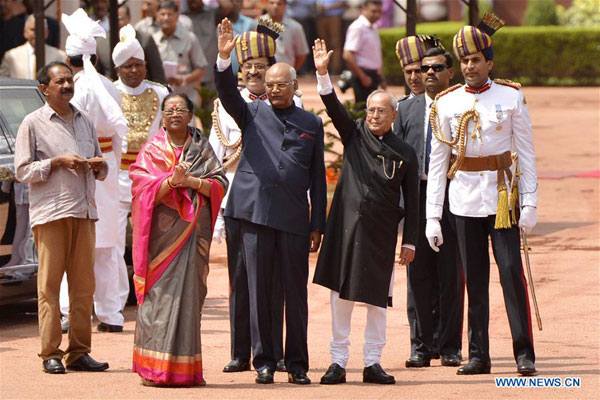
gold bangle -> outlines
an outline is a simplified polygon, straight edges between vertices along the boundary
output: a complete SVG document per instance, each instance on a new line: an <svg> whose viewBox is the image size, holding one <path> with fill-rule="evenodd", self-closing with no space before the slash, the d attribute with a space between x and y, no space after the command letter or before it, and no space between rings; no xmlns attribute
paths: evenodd
<svg viewBox="0 0 600 400"><path fill-rule="evenodd" d="M197 187L197 191L201 191L201 189L203 185L203 180L202 178L198 178L200 183L198 189Z"/></svg>
<svg viewBox="0 0 600 400"><path fill-rule="evenodd" d="M168 177L166 180L167 183L170 188L175 188L179 185L173 185L171 182L171 177Z"/></svg>

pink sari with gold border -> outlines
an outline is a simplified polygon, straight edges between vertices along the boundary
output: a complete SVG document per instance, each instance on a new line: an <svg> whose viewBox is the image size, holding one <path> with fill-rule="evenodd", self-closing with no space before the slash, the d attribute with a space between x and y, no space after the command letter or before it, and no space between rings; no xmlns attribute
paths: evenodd
<svg viewBox="0 0 600 400"><path fill-rule="evenodd" d="M224 172L209 143L199 130L190 127L190 135L182 149L174 148L170 143L166 133L162 130L143 147L130 170L132 182L132 207L134 282L138 305L133 362L133 371L146 379L165 385L185 385L204 384L200 340L200 316L206 292L206 276L208 272L208 256L213 227L227 184ZM210 197L204 197L198 192L185 188L173 188L155 206L155 198L163 181L172 174L176 165L182 161L190 162L190 175L208 180L211 185Z"/></svg>

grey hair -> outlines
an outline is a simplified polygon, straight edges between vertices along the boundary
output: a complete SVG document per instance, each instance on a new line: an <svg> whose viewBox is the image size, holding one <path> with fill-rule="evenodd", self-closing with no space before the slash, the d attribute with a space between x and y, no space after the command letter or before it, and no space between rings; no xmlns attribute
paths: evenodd
<svg viewBox="0 0 600 400"><path fill-rule="evenodd" d="M290 66L290 80L293 81L297 79L297 74L296 69L292 66Z"/></svg>
<svg viewBox="0 0 600 400"><path fill-rule="evenodd" d="M35 16L34 14L30 14L27 18L25 24L26 24L31 21L34 21L35 23ZM47 32L48 28L48 24L46 18L43 19L44 24L44 28Z"/></svg>
<svg viewBox="0 0 600 400"><path fill-rule="evenodd" d="M387 95L390 101L390 105L393 110L395 110L397 106L397 101L398 103L397 97L392 93L382 89L378 89L374 91L367 97L366 106L368 107L370 101L372 97L378 94L382 94L382 93Z"/></svg>

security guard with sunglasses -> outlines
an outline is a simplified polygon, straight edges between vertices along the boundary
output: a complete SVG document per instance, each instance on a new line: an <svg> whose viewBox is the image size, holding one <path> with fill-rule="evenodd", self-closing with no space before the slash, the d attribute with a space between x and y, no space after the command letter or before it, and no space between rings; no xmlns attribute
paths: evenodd
<svg viewBox="0 0 600 400"><path fill-rule="evenodd" d="M447 88L454 73L452 56L444 49L436 38L429 38L428 50L423 50L420 69L425 87L425 93L398 103L398 115L394 124L395 133L414 148L418 156L420 181L420 215L419 234L414 261L407 267L408 305L407 312L409 321L411 340L410 358L404 363L407 368L415 368L428 367L435 354L440 354L442 366L459 366L461 361L461 342L463 309L462 274L456 239L454 216L448 211L448 201L445 202L443 215L441 221L445 242L441 252L437 253L431 249L425 236L425 213L427 178L431 148L432 133L429 117L432 105L436 95Z"/></svg>

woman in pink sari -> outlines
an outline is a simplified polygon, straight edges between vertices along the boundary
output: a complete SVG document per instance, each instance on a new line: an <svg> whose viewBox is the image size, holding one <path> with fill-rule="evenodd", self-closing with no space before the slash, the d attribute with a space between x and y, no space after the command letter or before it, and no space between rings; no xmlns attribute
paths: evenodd
<svg viewBox="0 0 600 400"><path fill-rule="evenodd" d="M133 361L133 371L139 373L144 385L177 386L204 385L200 333L202 308L207 292L208 259L213 226L228 183L225 174L208 141L199 130L188 126L193 116L193 104L184 94L170 94L162 103L163 127L142 149L130 170L133 197L132 204L134 280L138 304Z"/></svg>

